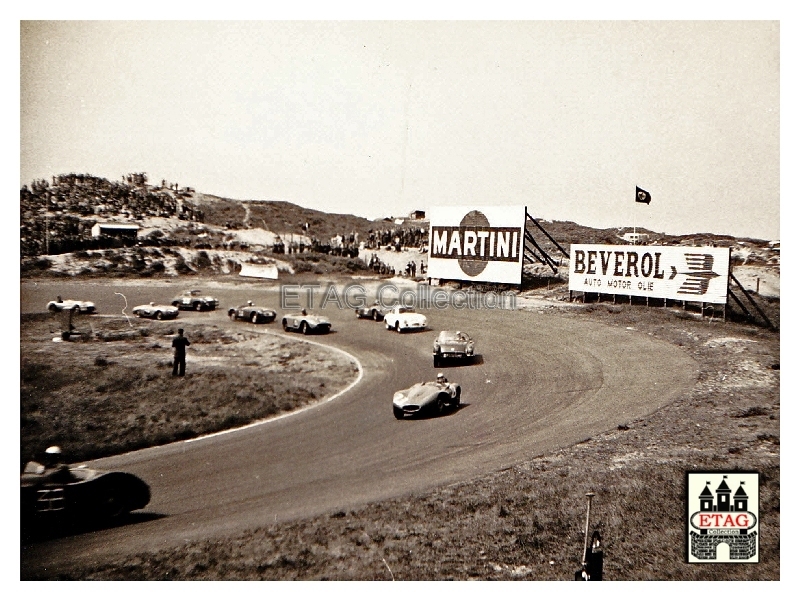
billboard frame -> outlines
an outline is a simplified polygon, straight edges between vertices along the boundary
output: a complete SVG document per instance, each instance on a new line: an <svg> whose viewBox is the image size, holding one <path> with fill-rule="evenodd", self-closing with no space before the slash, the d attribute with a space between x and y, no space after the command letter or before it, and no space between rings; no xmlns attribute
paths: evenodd
<svg viewBox="0 0 800 600"><path fill-rule="evenodd" d="M711 310L710 320L717 314L717 307L722 307L722 319L724 323L727 319L727 306L732 295L749 316L749 312L731 292L731 278L735 280L730 265L732 253L732 248L728 247L728 269L726 285L726 298L724 303L712 302L703 300L695 301L690 300L631 293L629 294L594 292L569 288L569 299L571 303L576 299L580 299L583 303L587 303L586 297L596 296L596 303L602 302L602 296L612 296L614 304L617 304L617 296L628 297L628 305L633 305L633 298L644 299L644 303L647 307L651 307L651 299L660 301L662 309L668 307L669 303L679 303L683 309L687 310L693 304L700 305L700 315L705 318L707 311ZM762 314L763 318L771 325L765 315ZM747 294L743 287L742 292ZM755 305L754 301L750 298L751 302ZM637 247L634 243L631 247Z"/></svg>
<svg viewBox="0 0 800 600"><path fill-rule="evenodd" d="M429 234L427 271L429 281L436 280L440 282L451 281L477 286L506 286L521 289L523 269L525 264L527 211L527 205L489 206L471 206L439 206L429 209ZM486 221L486 214L494 213L497 218L497 212L506 209L521 209L520 222L511 226L511 220L506 221L507 216L501 216L500 220L501 225L496 225L496 219L492 219L491 225L487 222L478 226L502 231L502 235L507 235L505 249L506 255L500 252L500 233L497 234L497 254L494 259L494 233L488 234L478 233L479 237L488 236L480 240L480 253L487 252L478 260L467 260L466 264L476 264L479 271L472 275L465 271L467 267L461 264L462 258L458 260L461 273L456 273L448 263L455 259L450 256L435 256L434 232L443 234L440 239L448 240L452 232L464 229L464 219L467 215L478 213L477 218ZM435 222L439 216L437 212L460 212L466 210L460 225L455 225L456 221L449 221L445 219ZM464 255L467 256L467 246L471 247L473 256L478 246L473 233L472 242L464 242ZM501 263L518 263L519 267L516 276L511 276L510 264L506 267L498 268ZM458 236L454 236L450 245L456 244ZM486 274L486 269L494 269L494 274ZM487 278L481 279L484 274Z"/></svg>

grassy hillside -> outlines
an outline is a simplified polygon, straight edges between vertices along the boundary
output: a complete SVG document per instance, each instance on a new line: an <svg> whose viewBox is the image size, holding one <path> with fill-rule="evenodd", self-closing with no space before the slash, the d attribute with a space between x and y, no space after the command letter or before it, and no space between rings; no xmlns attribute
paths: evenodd
<svg viewBox="0 0 800 600"><path fill-rule="evenodd" d="M362 239L369 230L380 226L380 222L376 223L350 214L331 214L303 207L284 201L233 200L205 194L196 194L193 201L204 213L204 222L208 225L234 229L260 228L273 232L312 235L320 239L327 239L339 234L357 232ZM308 223L308 229L303 228Z"/></svg>
<svg viewBox="0 0 800 600"><path fill-rule="evenodd" d="M388 220L373 221L350 214L330 214L284 201L236 200L169 185L149 185L144 173L118 183L87 175L71 174L34 182L21 190L21 218L20 237L23 277L44 274L123 275L152 276L195 273L207 269L221 273L234 272L241 263L286 260L298 271L309 270L305 254L285 256L275 244L277 239L305 244L304 252L328 253L331 237L342 235L352 251L362 242L377 241L383 248L398 236L410 249L425 245L428 222L412 220L400 225ZM526 227L540 248L558 264L562 264L572 243L620 244L627 227L598 229L572 222L538 220L540 227L529 221ZM733 246L733 264L765 265L779 270L779 250L770 250L766 241L706 233L679 236L662 234L639 228L637 232L649 234L649 243ZM130 239L92 238L92 225L106 221L139 224L139 234ZM540 270L550 277L549 267L535 264L529 270L534 276ZM322 272L352 272L352 264L343 270L334 265ZM62 269L65 259L73 265Z"/></svg>

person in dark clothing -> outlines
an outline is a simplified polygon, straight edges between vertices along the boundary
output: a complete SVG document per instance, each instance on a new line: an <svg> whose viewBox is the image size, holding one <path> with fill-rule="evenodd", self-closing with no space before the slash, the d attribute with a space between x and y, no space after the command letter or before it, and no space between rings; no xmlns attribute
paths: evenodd
<svg viewBox="0 0 800 600"><path fill-rule="evenodd" d="M183 329L178 329L178 335L172 340L172 346L174 349L173 376L184 376L186 363L186 347L190 345L189 340L183 335L184 331Z"/></svg>

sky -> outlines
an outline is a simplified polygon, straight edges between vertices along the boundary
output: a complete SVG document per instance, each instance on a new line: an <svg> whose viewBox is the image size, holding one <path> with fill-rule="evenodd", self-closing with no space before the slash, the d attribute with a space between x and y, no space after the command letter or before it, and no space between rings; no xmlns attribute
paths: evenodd
<svg viewBox="0 0 800 600"><path fill-rule="evenodd" d="M165 180L206 193L241 200L284 200L317 210L376 218L444 205L469 206L524 205L535 218L572 221L594 227L639 227L672 234L708 232L771 240L780 238L780 118L781 24L776 20L714 21L681 20L544 21L540 20L228 21L20 20L20 186L61 173L84 173L115 180L127 173L146 172L151 182ZM651 193L650 205L634 203L636 185Z"/></svg>

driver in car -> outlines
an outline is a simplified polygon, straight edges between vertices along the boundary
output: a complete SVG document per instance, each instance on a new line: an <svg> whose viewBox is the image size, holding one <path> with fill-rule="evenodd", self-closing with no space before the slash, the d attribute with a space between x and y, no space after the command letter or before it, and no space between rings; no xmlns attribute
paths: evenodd
<svg viewBox="0 0 800 600"><path fill-rule="evenodd" d="M59 446L51 446L46 449L44 455L44 462L45 470L44 474L50 481L66 483L72 480L72 476L68 465L63 462L61 450Z"/></svg>
<svg viewBox="0 0 800 600"><path fill-rule="evenodd" d="M59 446L49 446L41 455L39 461L30 461L25 467L24 473L29 476L33 476L39 479L57 483L66 483L71 482L73 478L68 465L62 462L62 454Z"/></svg>
<svg viewBox="0 0 800 600"><path fill-rule="evenodd" d="M440 387L445 388L447 387L448 381L444 374L440 372L437 376L436 382Z"/></svg>

